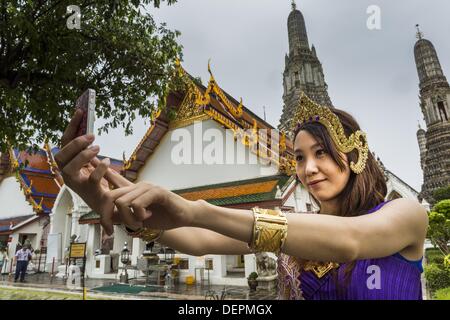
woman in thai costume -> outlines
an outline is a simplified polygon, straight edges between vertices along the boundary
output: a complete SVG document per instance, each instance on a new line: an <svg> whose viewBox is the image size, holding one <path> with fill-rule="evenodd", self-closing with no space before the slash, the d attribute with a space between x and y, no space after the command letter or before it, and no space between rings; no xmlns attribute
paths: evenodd
<svg viewBox="0 0 450 320"><path fill-rule="evenodd" d="M80 195L91 208L101 214L101 223L108 234L113 234L113 224L123 224L131 234L149 241L158 241L181 252L192 255L221 254L243 255L258 252L273 252L278 256L279 294L281 299L399 299L422 300L421 281L423 247L428 225L427 211L415 200L403 199L384 202L387 190L384 175L368 148L366 137L352 117L343 111L320 106L301 95L299 111L294 120L294 151L296 159L296 177L320 208L318 214L299 214L256 208L251 211L214 206L202 200L190 201L159 186L146 182L132 183L109 168L109 159L98 160L99 147L88 147L94 140L94 136L88 135L74 138L81 115L76 113L62 139L63 148L55 157L67 185ZM105 180L116 187L111 191Z"/></svg>

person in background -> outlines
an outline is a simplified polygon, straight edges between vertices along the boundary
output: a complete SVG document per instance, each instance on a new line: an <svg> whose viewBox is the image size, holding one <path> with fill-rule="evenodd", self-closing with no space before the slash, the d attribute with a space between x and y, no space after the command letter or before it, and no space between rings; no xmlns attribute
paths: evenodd
<svg viewBox="0 0 450 320"><path fill-rule="evenodd" d="M32 255L31 246L29 243L25 243L23 247L19 250L17 251L15 256L17 261L16 266L15 276L14 283L15 281L16 283L20 275L20 280L21 282L25 282L25 277L27 269L28 264L31 259Z"/></svg>

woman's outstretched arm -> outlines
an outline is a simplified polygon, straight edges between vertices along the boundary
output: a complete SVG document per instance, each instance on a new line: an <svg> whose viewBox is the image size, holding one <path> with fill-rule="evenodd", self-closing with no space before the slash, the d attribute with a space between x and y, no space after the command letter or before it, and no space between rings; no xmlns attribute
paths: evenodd
<svg viewBox="0 0 450 320"><path fill-rule="evenodd" d="M428 217L425 209L416 201L405 199L398 199L385 205L375 213L356 217L344 217L315 214L288 214L288 234L282 251L289 255L309 260L345 262L359 259L384 257L399 252L408 247L422 245L425 238L428 222ZM253 227L253 217L250 211L224 208L214 206L205 202L200 202L191 224L196 227L205 228L246 243L251 239Z"/></svg>
<svg viewBox="0 0 450 320"><path fill-rule="evenodd" d="M346 262L358 259L384 257L414 246L418 247L423 244L428 223L426 210L417 202L405 199L398 199L386 204L375 213L354 217L344 217L315 214L287 214L288 228L287 237L282 252L292 256L310 260ZM196 250L202 253L225 253L225 249L230 254L244 251L246 246L251 240L253 232L254 218L251 211L214 206L202 200L196 201L189 201L161 187L142 182L135 185L110 191L107 197L118 207L123 223L130 225L134 222L130 219L140 218L145 227L168 230L186 227L205 229L211 233L193 232L186 233L185 241L190 241L191 237L201 239ZM179 241L184 240L180 236Z"/></svg>
<svg viewBox="0 0 450 320"><path fill-rule="evenodd" d="M183 253L195 256L201 256L209 254L230 255L238 255L249 254L251 253L246 243L223 235L210 230L200 228L188 227L182 227L165 231L159 241L163 244Z"/></svg>

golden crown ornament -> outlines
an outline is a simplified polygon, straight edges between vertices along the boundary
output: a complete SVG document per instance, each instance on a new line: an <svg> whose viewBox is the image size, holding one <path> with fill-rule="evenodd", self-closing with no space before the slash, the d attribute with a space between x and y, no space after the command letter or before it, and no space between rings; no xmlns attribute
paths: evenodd
<svg viewBox="0 0 450 320"><path fill-rule="evenodd" d="M356 149L358 152L358 159L355 164L352 160L349 167L355 174L360 174L365 168L368 156L368 145L366 135L365 133L359 130L351 134L348 138L345 134L344 129L337 115L332 112L330 108L322 106L314 102L302 92L300 98L298 110L294 117L293 122L294 126L301 125L308 122L319 122L326 128L330 135L338 150L344 153L348 153Z"/></svg>

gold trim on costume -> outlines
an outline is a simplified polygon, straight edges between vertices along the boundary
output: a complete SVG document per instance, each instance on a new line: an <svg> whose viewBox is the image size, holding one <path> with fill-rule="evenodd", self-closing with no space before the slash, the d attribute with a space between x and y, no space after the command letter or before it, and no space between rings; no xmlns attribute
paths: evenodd
<svg viewBox="0 0 450 320"><path fill-rule="evenodd" d="M334 262L323 263L319 262L308 261L303 267L304 272L305 271L311 271L320 279L330 271L334 269L339 267L339 264Z"/></svg>

